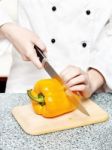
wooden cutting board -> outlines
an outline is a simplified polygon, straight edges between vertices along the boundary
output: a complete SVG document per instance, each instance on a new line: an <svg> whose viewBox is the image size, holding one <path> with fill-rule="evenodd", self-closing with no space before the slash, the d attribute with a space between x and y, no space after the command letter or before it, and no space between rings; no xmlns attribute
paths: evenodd
<svg viewBox="0 0 112 150"><path fill-rule="evenodd" d="M95 103L89 99L90 100L84 101L83 102L83 106L86 108L90 115L89 117L83 114L78 110L76 110L72 112L58 117L52 118L51 119L45 118L39 115L36 115L33 111L31 104L26 105L22 106L18 106L14 108L13 107L12 113L15 118L24 131L29 134L34 135L38 135L53 132L67 129L79 127L88 125L102 122L106 121L109 118L107 113Z"/></svg>

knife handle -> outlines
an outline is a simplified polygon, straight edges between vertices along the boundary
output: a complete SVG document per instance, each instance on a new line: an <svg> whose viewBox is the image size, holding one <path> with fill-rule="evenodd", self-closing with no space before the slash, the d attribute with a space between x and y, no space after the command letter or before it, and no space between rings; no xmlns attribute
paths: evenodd
<svg viewBox="0 0 112 150"><path fill-rule="evenodd" d="M46 57L43 52L38 46L34 45L34 49L36 50L36 53L39 58L40 62L42 63L42 62Z"/></svg>

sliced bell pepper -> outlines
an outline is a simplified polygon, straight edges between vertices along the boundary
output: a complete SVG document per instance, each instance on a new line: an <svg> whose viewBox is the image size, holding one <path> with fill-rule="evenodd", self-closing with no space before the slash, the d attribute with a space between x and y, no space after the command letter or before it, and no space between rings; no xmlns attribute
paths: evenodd
<svg viewBox="0 0 112 150"><path fill-rule="evenodd" d="M61 85L58 81L59 80L53 79L44 79L39 81L35 84L34 89L28 90L27 93L31 100L33 108L35 113L49 118L58 116L72 111L76 109L78 107L69 99L68 98L65 93L65 87ZM77 98L79 98L78 95Z"/></svg>

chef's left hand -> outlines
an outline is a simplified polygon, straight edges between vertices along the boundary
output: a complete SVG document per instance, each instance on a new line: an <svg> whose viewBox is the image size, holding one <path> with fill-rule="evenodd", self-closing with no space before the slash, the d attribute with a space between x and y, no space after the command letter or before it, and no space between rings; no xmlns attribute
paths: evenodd
<svg viewBox="0 0 112 150"><path fill-rule="evenodd" d="M72 91L79 91L83 97L88 98L101 86L103 85L104 81L104 80L100 73L93 69L89 70L91 71L86 72L82 70L78 67L74 66L69 66L65 68L61 73L62 74L60 74L65 83L69 88Z"/></svg>

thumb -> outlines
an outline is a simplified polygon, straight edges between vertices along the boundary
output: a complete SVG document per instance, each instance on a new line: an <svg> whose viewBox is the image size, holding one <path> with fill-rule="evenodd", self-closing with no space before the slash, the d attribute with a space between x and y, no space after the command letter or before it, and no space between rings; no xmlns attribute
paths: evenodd
<svg viewBox="0 0 112 150"><path fill-rule="evenodd" d="M44 43L41 39L36 37L33 43L33 44L38 46L43 52L47 52L47 49Z"/></svg>

